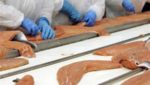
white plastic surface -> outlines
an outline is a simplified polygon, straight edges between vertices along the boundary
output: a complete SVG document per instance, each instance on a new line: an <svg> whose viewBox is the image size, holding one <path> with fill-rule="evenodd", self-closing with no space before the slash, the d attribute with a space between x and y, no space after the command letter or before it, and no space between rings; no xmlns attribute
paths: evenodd
<svg viewBox="0 0 150 85"><path fill-rule="evenodd" d="M86 40L79 42L71 44L66 45L59 47L47 50L46 50L36 53L37 57L35 58L29 59L30 63L31 64L27 65L17 68L5 71L1 71L0 74L0 75L3 74L8 73L14 71L20 70L21 69L26 68L37 65L48 62L60 59L66 57L77 54L88 51L102 47L106 46L122 41L127 40L131 38L136 37L140 35L150 33L150 24L146 24L148 25L145 25L137 27L127 30L126 30L119 32L114 33L110 36L99 37L87 40Z"/></svg>
<svg viewBox="0 0 150 85"><path fill-rule="evenodd" d="M6 71L0 72L0 75L25 68L37 65L43 63L55 60L73 55L91 50L105 46L115 43L125 40L144 34L150 33L150 24L149 24L138 27L136 27L132 29L126 30L119 32L113 33L112 36L102 37L95 38L67 45L51 49L43 51L36 53L37 57L32 59L29 59L30 63L30 64L25 66L10 70ZM83 56L78 58L63 62L49 66L38 69L24 73L14 76L3 79L0 79L0 85L12 85L12 80L16 78L20 78L25 75L28 74L30 74L34 76L36 84L34 85L45 85L46 82L46 85L57 85L58 83L56 77L57 70L62 66L70 64L70 63L82 60L109 60L112 58L108 57L97 56L90 54ZM80 85L94 85L112 78L116 76L120 75L129 71L130 70L124 69L114 69L116 70L102 71L89 73L85 75L79 84Z"/></svg>
<svg viewBox="0 0 150 85"><path fill-rule="evenodd" d="M31 74L34 77L35 81L35 85L58 85L57 78L57 72L61 67L69 64L75 62L79 61L92 60L110 60L111 58L112 57L107 57L95 56L91 54L87 55L86 55L79 58L73 59L68 61L62 62L61 63L50 66L49 66L42 68L32 71L24 73L18 75L3 79L0 80L0 85L10 85L14 84L12 82L13 79L20 78L27 74ZM91 73L85 75L79 84L80 85L95 85L105 80L111 79L111 78L126 72L128 72L128 70L126 69L114 69L116 70L99 71Z"/></svg>

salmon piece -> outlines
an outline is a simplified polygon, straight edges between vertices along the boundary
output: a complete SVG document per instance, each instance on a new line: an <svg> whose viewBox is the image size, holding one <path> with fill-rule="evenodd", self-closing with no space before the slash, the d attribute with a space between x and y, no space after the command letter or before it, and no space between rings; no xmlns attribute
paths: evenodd
<svg viewBox="0 0 150 85"><path fill-rule="evenodd" d="M100 21L97 21L96 24L97 27L100 27L109 29L110 28L119 26L131 23L134 23L139 21L146 20L150 19L150 15L149 17L150 13L150 12L145 12L143 13L133 14L131 15L118 17L116 18L109 18L111 19L106 18Z"/></svg>
<svg viewBox="0 0 150 85"><path fill-rule="evenodd" d="M114 56L112 59L113 62L117 62L121 64L125 67L131 69L132 69L132 70L137 68L137 64L138 65L146 61L150 61L150 50L149 50L145 47L142 48L144 49L140 49L128 50L128 51L121 54L117 56Z"/></svg>
<svg viewBox="0 0 150 85"><path fill-rule="evenodd" d="M108 35L109 34L106 30L101 27L102 28L98 27L94 26L95 27L91 27L77 26L79 25L75 26L67 26L63 25L65 26L55 26L56 33L63 34L56 37L57 38L62 38L71 36L80 34L89 32L93 32L96 33L100 35ZM59 33L60 32L62 33Z"/></svg>
<svg viewBox="0 0 150 85"><path fill-rule="evenodd" d="M116 56L128 51L129 50L141 49L141 48L145 47L145 42L143 41L136 41L138 42L133 42L125 44L119 44L108 47L98 50L95 52L94 53L95 55L108 56Z"/></svg>
<svg viewBox="0 0 150 85"><path fill-rule="evenodd" d="M1 35L0 38L0 48L3 49L14 49L19 50L21 56L30 57L35 57L35 54L33 50L30 45L27 44L22 42L12 41L15 37L16 35L20 33L20 31L1 31L0 34ZM0 51L1 54L0 55L4 57L6 56L4 54L7 52L5 51Z"/></svg>
<svg viewBox="0 0 150 85"><path fill-rule="evenodd" d="M19 33L21 32L19 31L0 31L0 36L1 34L0 38L0 42L9 41L10 41Z"/></svg>
<svg viewBox="0 0 150 85"><path fill-rule="evenodd" d="M12 58L8 59L4 59L0 60L0 71L6 70L18 67L23 66L29 63L28 60L21 58Z"/></svg>
<svg viewBox="0 0 150 85"><path fill-rule="evenodd" d="M103 36L107 35L106 36L110 34L107 31L107 29L114 27L115 27L114 30L117 26L121 26L127 24L136 22L144 20L150 19L150 15L149 17L150 12L147 12L143 13L135 14L127 16L123 16L115 18L110 19L106 18L102 20L98 21L96 21L95 25L92 27L87 27L86 28L85 23L80 23L77 25L61 25L55 26L56 36L55 38L58 39L72 36L84 33L91 32L98 33L100 35L105 35ZM31 41L38 43L42 42L44 40L41 38L41 34L37 35L39 36L34 37L28 36L28 40Z"/></svg>
<svg viewBox="0 0 150 85"><path fill-rule="evenodd" d="M137 65L146 61L150 61L150 50L145 46L145 42L143 41L136 41L138 42L133 42L125 44L121 44L108 47L107 47L103 49L101 49L95 52L96 55L107 56L113 56L112 59L112 61L118 63L123 64L121 65L129 69L133 69L132 70L137 68Z"/></svg>
<svg viewBox="0 0 150 85"><path fill-rule="evenodd" d="M24 76L20 81L19 79L19 83L18 81L15 85L34 85L34 79L31 75L28 75Z"/></svg>
<svg viewBox="0 0 150 85"><path fill-rule="evenodd" d="M92 61L84 61L78 62L65 66L60 69L59 70L57 74L57 78L59 83L59 85L77 85L77 84L83 76L85 74L89 72L103 70L112 69L119 68L122 66L118 63L116 63L109 61L102 61L98 60L96 61L92 60L94 61L90 60Z"/></svg>
<svg viewBox="0 0 150 85"><path fill-rule="evenodd" d="M142 74L129 79L122 84L123 85L134 85L132 84L137 85L150 85L150 79L149 81L150 77L150 71L147 71Z"/></svg>
<svg viewBox="0 0 150 85"><path fill-rule="evenodd" d="M0 59L4 59L9 50L10 49L3 48L5 47L0 46Z"/></svg>
<svg viewBox="0 0 150 85"><path fill-rule="evenodd" d="M35 57L35 54L33 50L30 45L29 45L25 43L14 41L5 41L4 43L0 43L0 44L2 47L10 49L14 49L19 50L21 56L30 57Z"/></svg>

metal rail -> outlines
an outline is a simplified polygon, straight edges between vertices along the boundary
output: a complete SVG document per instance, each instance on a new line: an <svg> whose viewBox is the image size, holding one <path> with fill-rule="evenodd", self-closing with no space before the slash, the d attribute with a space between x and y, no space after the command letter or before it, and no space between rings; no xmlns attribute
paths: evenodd
<svg viewBox="0 0 150 85"><path fill-rule="evenodd" d="M34 50L36 51L34 52L36 52L52 48L62 46L67 44L71 44L72 43L77 42L88 39L96 37L98 37L98 34L94 33L84 33L82 34L77 35L73 36L72 36L65 38L61 39L51 40L45 41L39 44L37 44L38 48ZM130 28L142 25L147 24L150 22L150 19L146 19L144 20L130 23L126 23L122 25L119 25L107 28L106 29L109 33L113 33L119 31L125 30ZM16 50L12 50L8 52L6 56L6 58L12 58L20 56L18 51Z"/></svg>
<svg viewBox="0 0 150 85"><path fill-rule="evenodd" d="M147 34L146 34L142 36L137 36L127 40L121 41L117 43L111 44L107 46L101 47L96 49L81 53L75 55L69 56L65 58L63 58L56 60L45 63L31 67L22 69L17 71L12 72L0 75L0 79L8 77L22 73L30 71L44 67L56 64L62 62L76 58L89 54L97 50L107 47L117 44L119 44L131 41L137 39L144 37L150 36L150 33L149 33Z"/></svg>
<svg viewBox="0 0 150 85"><path fill-rule="evenodd" d="M111 79L102 83L98 84L101 85L112 85L118 81L124 80L125 79L131 76L136 75L136 74L141 72L145 70L143 68L139 68L135 70L134 70L119 76L113 79Z"/></svg>

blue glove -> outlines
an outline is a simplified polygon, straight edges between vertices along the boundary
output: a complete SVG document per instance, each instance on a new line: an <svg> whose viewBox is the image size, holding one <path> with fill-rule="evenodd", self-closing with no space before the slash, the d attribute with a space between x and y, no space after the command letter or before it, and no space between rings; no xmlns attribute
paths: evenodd
<svg viewBox="0 0 150 85"><path fill-rule="evenodd" d="M93 26L94 25L96 21L96 17L97 17L95 12L91 10L89 11L85 14L85 15L82 20L82 21L87 23L85 24L88 26Z"/></svg>
<svg viewBox="0 0 150 85"><path fill-rule="evenodd" d="M80 20L81 16L79 12L66 0L64 0L64 3L62 8L61 11L62 12L67 15L69 16L70 20L74 23L78 23Z"/></svg>
<svg viewBox="0 0 150 85"><path fill-rule="evenodd" d="M46 40L47 39L53 39L55 36L55 32L51 26L50 25L48 20L46 19L48 18L42 17L37 21L37 23L42 34L42 39Z"/></svg>
<svg viewBox="0 0 150 85"><path fill-rule="evenodd" d="M22 26L24 30L25 28L26 33L32 35L32 36L36 36L38 34L39 30L38 26L31 20L27 18L24 18L23 22L22 23L21 28Z"/></svg>
<svg viewBox="0 0 150 85"><path fill-rule="evenodd" d="M135 8L133 2L132 4L131 0L123 0L122 6L123 6L126 11L131 12L135 12Z"/></svg>

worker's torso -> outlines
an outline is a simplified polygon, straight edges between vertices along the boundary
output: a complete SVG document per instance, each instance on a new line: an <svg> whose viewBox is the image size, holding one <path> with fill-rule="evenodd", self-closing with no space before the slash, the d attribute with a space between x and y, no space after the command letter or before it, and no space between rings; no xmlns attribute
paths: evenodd
<svg viewBox="0 0 150 85"><path fill-rule="evenodd" d="M30 18L31 19L36 20L38 18L39 14L43 9L44 7L45 9L45 4L47 7L48 5L51 10L52 6L51 5L53 4L50 4L56 2L56 5L59 0L5 0L5 4L14 6L14 7L23 13L24 13L25 16ZM55 5L54 3L53 6Z"/></svg>

